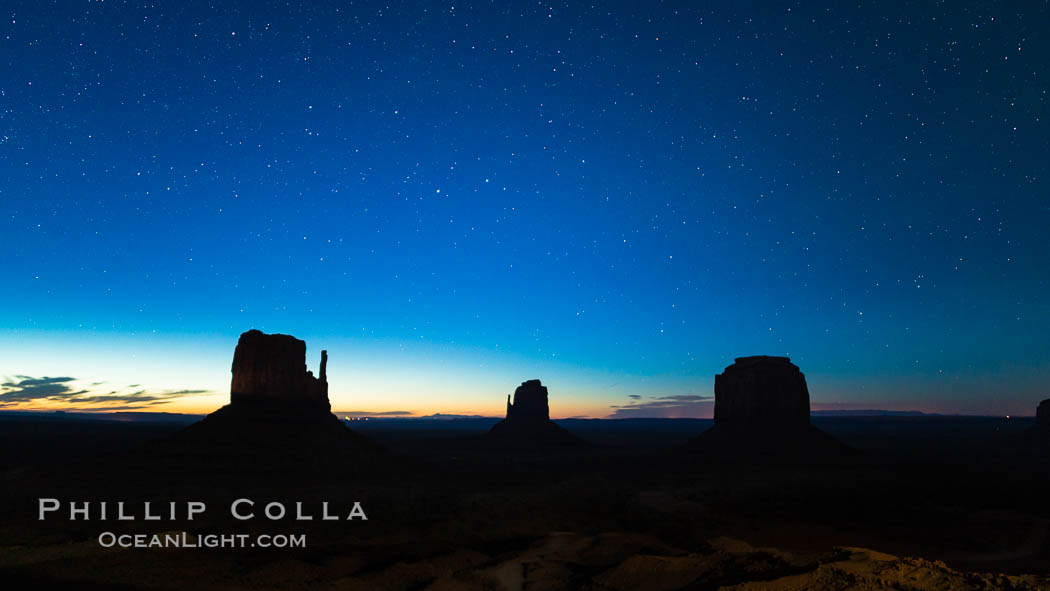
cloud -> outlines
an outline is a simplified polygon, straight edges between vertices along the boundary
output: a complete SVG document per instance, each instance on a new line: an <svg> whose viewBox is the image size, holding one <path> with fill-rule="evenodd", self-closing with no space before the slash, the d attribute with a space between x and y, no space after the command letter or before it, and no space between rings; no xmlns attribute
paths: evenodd
<svg viewBox="0 0 1050 591"><path fill-rule="evenodd" d="M621 418L709 418L712 413L711 404L714 400L711 396L688 394L680 394L657 397L650 397L647 401L637 402L644 398L640 395L628 395L630 402L625 405L617 405L609 406L614 412L606 418L616 419Z"/></svg>
<svg viewBox="0 0 1050 591"><path fill-rule="evenodd" d="M413 416L416 414L412 411L396 410L394 411L336 411L334 414L341 416L364 417L390 417Z"/></svg>
<svg viewBox="0 0 1050 591"><path fill-rule="evenodd" d="M86 396L77 396L71 399L72 402L92 404L93 403L123 402L130 403L143 403L173 398L183 395L177 392L164 392L157 394L148 393L146 390L141 390L128 394L113 394Z"/></svg>
<svg viewBox="0 0 1050 591"><path fill-rule="evenodd" d="M69 377L50 377L34 378L27 376L18 375L14 377L19 381L6 381L0 385L0 405L4 405L22 402L34 401L44 399L64 399L88 392L85 390L75 391L68 384L76 379Z"/></svg>
<svg viewBox="0 0 1050 591"><path fill-rule="evenodd" d="M656 401L664 401L684 403L698 402L712 400L712 396L696 395L672 395L670 396L658 397Z"/></svg>
<svg viewBox="0 0 1050 591"><path fill-rule="evenodd" d="M95 405L96 408L78 408L78 410L124 410L148 407L154 405L168 403L179 397L207 393L207 390L169 390L152 392L142 389L128 393L117 391L101 394L72 387L77 378L69 377L45 377L37 378L21 375L17 375L0 384L0 408L36 402L64 403L78 405ZM120 402L121 406L112 406Z"/></svg>
<svg viewBox="0 0 1050 591"><path fill-rule="evenodd" d="M78 408L73 410L78 413L100 412L107 413L115 411L132 411L148 409L151 407L135 404L130 405L124 405L89 408ZM160 401L163 403L167 403L172 401Z"/></svg>

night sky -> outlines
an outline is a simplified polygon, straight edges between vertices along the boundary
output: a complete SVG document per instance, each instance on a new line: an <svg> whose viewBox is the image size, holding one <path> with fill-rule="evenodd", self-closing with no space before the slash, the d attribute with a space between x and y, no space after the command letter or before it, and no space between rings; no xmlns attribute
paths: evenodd
<svg viewBox="0 0 1050 591"><path fill-rule="evenodd" d="M0 408L131 408L206 413L225 402L236 335L252 327L306 339L311 367L326 347L334 408L352 412L501 414L506 394L524 379L541 378L550 389L554 416L710 416L714 374L744 354L788 355L806 374L815 408L882 408L989 414L1032 414L1039 399L1050 396L1050 193L1048 187L1050 8L1046 2L966 6L961 3L731 3L700 8L691 3L361 3L7 1L0 16Z"/></svg>

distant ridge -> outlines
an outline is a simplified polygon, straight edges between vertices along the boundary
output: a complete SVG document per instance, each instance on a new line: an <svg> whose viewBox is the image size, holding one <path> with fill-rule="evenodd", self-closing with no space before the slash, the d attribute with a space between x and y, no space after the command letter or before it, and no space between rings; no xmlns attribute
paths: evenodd
<svg viewBox="0 0 1050 591"><path fill-rule="evenodd" d="M23 416L38 419L61 421L100 421L189 423L198 421L205 415L199 414L139 411L121 411L117 412L95 411L82 412L73 411L13 410L0 410L0 416L13 417Z"/></svg>
<svg viewBox="0 0 1050 591"><path fill-rule="evenodd" d="M837 417L868 416L947 416L935 413L927 413L915 410L895 410L873 409L845 409L841 410L813 410L810 412L811 416Z"/></svg>
<svg viewBox="0 0 1050 591"><path fill-rule="evenodd" d="M436 420L469 420L480 419L499 420L499 417L479 415L475 414L468 415L464 414L452 414L436 413L428 415L416 416L401 414L364 413L358 412L345 411L343 412L334 412L335 415L342 417L348 417L365 419L366 418L370 421L392 421L390 420L403 421Z"/></svg>
<svg viewBox="0 0 1050 591"><path fill-rule="evenodd" d="M451 420L474 419L498 419L498 417L494 417L472 414L473 415L455 414L434 413L434 414L417 417L419 419L442 420Z"/></svg>

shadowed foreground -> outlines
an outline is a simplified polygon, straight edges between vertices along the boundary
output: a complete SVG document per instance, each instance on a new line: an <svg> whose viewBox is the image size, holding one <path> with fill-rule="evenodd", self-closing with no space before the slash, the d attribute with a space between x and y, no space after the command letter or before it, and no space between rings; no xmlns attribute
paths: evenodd
<svg viewBox="0 0 1050 591"><path fill-rule="evenodd" d="M997 419L833 421L811 425L805 375L785 357L739 357L715 381L715 426L708 421L565 421L560 426L549 417L548 389L535 379L520 384L502 421L375 421L354 431L330 413L324 350L317 378L305 367L306 343L288 335L267 335L255 330L242 334L234 353L230 403L196 423L101 424L42 416L0 416L3 451L3 480L0 576L21 586L66 584L80 589L113 584L150 589L623 589L1036 589L1050 585L1050 579L1029 574L1050 572L1047 456L1042 445L1047 415L1034 425ZM120 547L112 542L136 536L142 546Z"/></svg>
<svg viewBox="0 0 1050 591"><path fill-rule="evenodd" d="M360 434L387 448L387 452L317 460L286 458L277 465L223 455L156 455L148 443L183 428L168 424L95 424L81 437L76 422L4 417L1 433L4 454L0 576L22 584L66 582L79 588L123 584L129 588L400 589L667 589L764 588L1011 589L1045 589L1050 581L1031 574L1049 571L1046 457L1017 446L1033 422L1001 419L897 418L825 419L816 426L859 453L822 462L731 463L698 454L686 444L711 421L562 421L562 426L591 444L580 451L525 455L474 447L491 425L489 421L369 421ZM36 520L37 497L81 500L170 501L203 500L209 507L202 519L148 522ZM101 531L140 533L186 531L190 533L306 534L306 549L101 549L96 538ZM228 505L242 496L263 504L276 499L291 507L299 500L316 516L324 500L343 516L354 500L363 503L368 521L233 520Z"/></svg>

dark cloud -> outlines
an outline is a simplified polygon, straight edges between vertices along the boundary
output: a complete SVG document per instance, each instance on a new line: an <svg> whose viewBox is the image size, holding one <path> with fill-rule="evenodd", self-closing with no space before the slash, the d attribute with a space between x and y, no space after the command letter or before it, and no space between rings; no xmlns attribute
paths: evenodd
<svg viewBox="0 0 1050 591"><path fill-rule="evenodd" d="M177 392L148 393L146 390L141 390L128 394L112 394L88 396L77 396L71 399L72 402L83 403L103 403L114 402L137 403L143 403L174 398L183 395Z"/></svg>
<svg viewBox="0 0 1050 591"><path fill-rule="evenodd" d="M136 404L128 405L109 406L93 408L78 408L70 412L81 413L90 413L94 412L103 413L109 413L115 411L133 411L146 409L150 409L150 407ZM163 403L167 403L172 401L160 401ZM155 411L158 412L168 412L166 411Z"/></svg>
<svg viewBox="0 0 1050 591"><path fill-rule="evenodd" d="M659 397L654 400L658 401L682 403L687 403L712 400L712 396L694 395L672 395L670 396Z"/></svg>
<svg viewBox="0 0 1050 591"><path fill-rule="evenodd" d="M69 382L73 382L76 378L68 377L49 377L35 378L19 375L15 377L17 381L9 380L0 385L0 405L6 405L23 402L54 399L60 400L88 392L86 390L75 391L70 387Z"/></svg>
<svg viewBox="0 0 1050 591"><path fill-rule="evenodd" d="M610 407L614 412L606 418L707 418L711 416L713 398L709 396L689 394L678 394L651 398L643 402L639 402L643 397L639 395L627 395L632 401L625 405L615 405Z"/></svg>
<svg viewBox="0 0 1050 591"><path fill-rule="evenodd" d="M140 408L146 408L151 405L168 403L174 399L182 396L207 393L207 390L183 390L152 392L142 389L129 393L111 391L107 394L97 394L84 389L77 390L72 387L73 377L43 377L39 378L17 375L14 380L9 378L0 385L0 407L4 407L27 402L57 402L62 403L107 405L100 406L98 410L126 410ZM109 406L116 403L123 403L123 406Z"/></svg>

